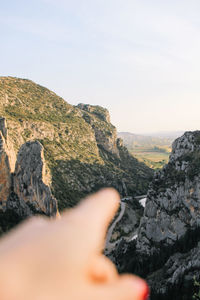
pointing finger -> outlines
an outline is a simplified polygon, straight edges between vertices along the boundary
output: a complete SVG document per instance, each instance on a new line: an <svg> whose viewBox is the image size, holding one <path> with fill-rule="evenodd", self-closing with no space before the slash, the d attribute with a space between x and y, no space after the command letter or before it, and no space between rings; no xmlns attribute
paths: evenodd
<svg viewBox="0 0 200 300"><path fill-rule="evenodd" d="M69 221L69 216L74 222L74 228L77 228L79 239L80 244L80 236L84 243L84 248L89 247L94 252L102 250L104 243L107 228L117 210L119 206L119 202L120 198L118 193L115 189L111 188L106 188L96 193L91 195L85 199L81 201L79 205L69 213L67 212L63 214L63 218L67 221Z"/></svg>

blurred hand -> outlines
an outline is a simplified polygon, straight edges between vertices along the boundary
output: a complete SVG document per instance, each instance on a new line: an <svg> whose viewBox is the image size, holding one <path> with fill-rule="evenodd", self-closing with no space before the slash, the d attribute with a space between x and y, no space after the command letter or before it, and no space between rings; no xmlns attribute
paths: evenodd
<svg viewBox="0 0 200 300"><path fill-rule="evenodd" d="M119 275L111 261L102 254L102 250L104 246L105 236L106 230L118 207L119 203L119 196L115 190L111 189L104 189L82 201L76 208L66 211L59 220L50 220L46 218L36 217L27 221L0 240L0 299L3 300L142 300L146 299L148 292L148 288L145 282L141 279L135 276L129 275Z"/></svg>

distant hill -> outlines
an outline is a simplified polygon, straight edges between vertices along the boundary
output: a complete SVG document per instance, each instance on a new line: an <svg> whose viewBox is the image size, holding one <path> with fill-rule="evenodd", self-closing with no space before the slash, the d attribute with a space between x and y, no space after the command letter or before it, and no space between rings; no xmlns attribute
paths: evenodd
<svg viewBox="0 0 200 300"><path fill-rule="evenodd" d="M152 147L153 146L170 146L172 143L174 139L172 136L171 138L167 136L166 137L152 136L139 135L137 134L126 132L119 132L117 136L123 139L124 143L129 149L134 148L138 146Z"/></svg>
<svg viewBox="0 0 200 300"><path fill-rule="evenodd" d="M168 135L163 133L163 137L159 136L158 137L156 133L154 136L150 136L140 135L132 133L126 132L119 132L118 137L122 138L124 142L125 145L131 153L141 161L143 162L150 167L156 169L156 168L160 168L165 164L166 164L169 158L169 155L171 151L171 147L172 143L177 136L179 134L175 132L173 136L172 133Z"/></svg>
<svg viewBox="0 0 200 300"><path fill-rule="evenodd" d="M156 132L149 134L149 136L154 137L163 138L172 139L174 140L179 137L183 135L185 131L159 131L161 132Z"/></svg>

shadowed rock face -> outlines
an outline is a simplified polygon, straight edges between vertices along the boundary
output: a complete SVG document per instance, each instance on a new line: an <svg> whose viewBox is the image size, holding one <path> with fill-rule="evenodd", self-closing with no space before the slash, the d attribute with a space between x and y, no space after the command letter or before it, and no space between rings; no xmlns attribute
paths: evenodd
<svg viewBox="0 0 200 300"><path fill-rule="evenodd" d="M131 244L121 247L118 254L118 264L120 271L129 271L145 276L151 285L152 293L151 299L183 299L191 299L194 292L194 284L193 275L200 279L200 258L199 254L200 228L200 131L194 132L187 132L173 143L172 152L169 162L164 168L156 173L148 191L146 205L140 224L137 241L135 244Z"/></svg>
<svg viewBox="0 0 200 300"><path fill-rule="evenodd" d="M176 253L170 257L170 258L160 270L158 270L147 277L147 280L152 290L151 299L167 299L178 299L191 300L195 292L199 292L199 287L195 288L194 283L194 278L199 282L200 256L200 242L196 247L185 253Z"/></svg>
<svg viewBox="0 0 200 300"><path fill-rule="evenodd" d="M45 172L45 168L43 156L43 146L37 141L32 142L28 142L23 145L20 150L17 157L15 172L14 177L14 191L19 198L20 202L27 205L29 209L39 213L43 213L50 216L55 215L57 211L57 206L56 199L52 195L50 189L48 185L44 183Z"/></svg>
<svg viewBox="0 0 200 300"><path fill-rule="evenodd" d="M0 130L2 134L5 139L7 138L7 127L5 118L1 117L0 118Z"/></svg>

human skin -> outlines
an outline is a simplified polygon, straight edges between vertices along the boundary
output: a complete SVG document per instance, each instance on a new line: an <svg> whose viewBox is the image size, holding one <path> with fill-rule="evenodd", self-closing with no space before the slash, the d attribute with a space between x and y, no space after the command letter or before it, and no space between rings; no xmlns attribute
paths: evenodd
<svg viewBox="0 0 200 300"><path fill-rule="evenodd" d="M81 202L76 208L68 210L62 214L61 218L54 220L41 217L35 217L23 223L0 240L0 299L3 300L118 300L143 300L147 298L148 288L144 280L132 275L119 275L115 267L111 261L102 254L102 250L104 246L106 230L118 207L119 203L119 195L114 189L104 189L97 193L90 196Z"/></svg>

